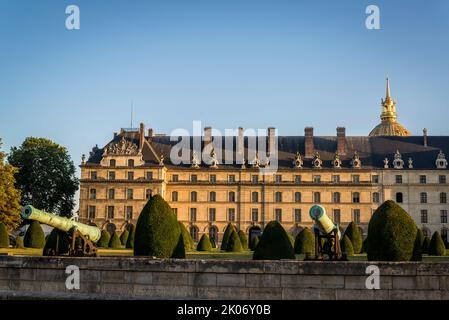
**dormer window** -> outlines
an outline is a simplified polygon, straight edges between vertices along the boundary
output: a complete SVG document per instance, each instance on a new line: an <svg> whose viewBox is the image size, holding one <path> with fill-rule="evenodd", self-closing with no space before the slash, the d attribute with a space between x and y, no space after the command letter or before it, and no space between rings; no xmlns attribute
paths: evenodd
<svg viewBox="0 0 449 320"><path fill-rule="evenodd" d="M109 163L110 167L115 167L116 165L116 160L115 159L111 159Z"/></svg>
<svg viewBox="0 0 449 320"><path fill-rule="evenodd" d="M129 159L128 162L128 167L134 167L134 165L135 163L133 159Z"/></svg>
<svg viewBox="0 0 449 320"><path fill-rule="evenodd" d="M448 163L445 157L445 155L440 149L439 155L438 153L437 158L435 164L436 162L436 167L439 169L446 169Z"/></svg>

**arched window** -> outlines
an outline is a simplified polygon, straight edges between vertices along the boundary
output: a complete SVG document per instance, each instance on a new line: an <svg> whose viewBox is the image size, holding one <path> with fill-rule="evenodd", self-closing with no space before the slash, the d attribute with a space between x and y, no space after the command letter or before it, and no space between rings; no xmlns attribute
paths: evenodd
<svg viewBox="0 0 449 320"><path fill-rule="evenodd" d="M360 201L360 194L359 192L354 192L353 194L353 198L352 200L354 200L351 202L355 203L359 203Z"/></svg>
<svg viewBox="0 0 449 320"><path fill-rule="evenodd" d="M445 192L441 192L440 195L440 203L445 204L447 203L447 194Z"/></svg>
<svg viewBox="0 0 449 320"><path fill-rule="evenodd" d="M275 202L282 202L282 192L276 192L275 195Z"/></svg>
<svg viewBox="0 0 449 320"><path fill-rule="evenodd" d="M340 192L334 192L333 195L333 202L336 203L340 203L341 199L341 195Z"/></svg>
<svg viewBox="0 0 449 320"><path fill-rule="evenodd" d="M426 192L422 192L421 194L420 192L420 202L423 203L427 203L427 194Z"/></svg>
<svg viewBox="0 0 449 320"><path fill-rule="evenodd" d="M196 202L197 200L197 193L196 191L192 191L190 197L191 202Z"/></svg>
<svg viewBox="0 0 449 320"><path fill-rule="evenodd" d="M257 203L258 201L258 192L252 192L251 200L253 203Z"/></svg>
<svg viewBox="0 0 449 320"><path fill-rule="evenodd" d="M295 192L295 201L296 203L300 203L301 201L301 192Z"/></svg>
<svg viewBox="0 0 449 320"><path fill-rule="evenodd" d="M216 200L216 192L212 191L211 191L209 195L209 198L210 202L215 202Z"/></svg>
<svg viewBox="0 0 449 320"><path fill-rule="evenodd" d="M133 159L129 159L128 162L128 167L134 167L134 160Z"/></svg>
<svg viewBox="0 0 449 320"><path fill-rule="evenodd" d="M399 203L403 203L403 193L401 192L397 192L396 195L396 202Z"/></svg>
<svg viewBox="0 0 449 320"><path fill-rule="evenodd" d="M178 201L178 193L177 191L173 191L172 194L172 202L174 202Z"/></svg>
<svg viewBox="0 0 449 320"><path fill-rule="evenodd" d="M193 241L197 242L198 240L198 228L195 226L191 226L190 229L190 234Z"/></svg>
<svg viewBox="0 0 449 320"><path fill-rule="evenodd" d="M229 191L229 202L235 202L235 192L231 191L230 193Z"/></svg>
<svg viewBox="0 0 449 320"><path fill-rule="evenodd" d="M110 167L115 167L116 165L116 160L115 159L111 159L110 162Z"/></svg>

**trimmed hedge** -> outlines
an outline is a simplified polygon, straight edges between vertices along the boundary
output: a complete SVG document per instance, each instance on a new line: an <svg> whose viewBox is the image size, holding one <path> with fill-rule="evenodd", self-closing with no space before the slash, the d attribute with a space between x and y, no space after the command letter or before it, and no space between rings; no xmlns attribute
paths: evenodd
<svg viewBox="0 0 449 320"><path fill-rule="evenodd" d="M230 237L229 237L227 246L226 251L229 252L240 252L243 250L239 235L238 234L234 229Z"/></svg>
<svg viewBox="0 0 449 320"><path fill-rule="evenodd" d="M118 237L117 232L114 232L111 237L109 242L108 245L109 248L120 248L122 244L121 243L119 236Z"/></svg>
<svg viewBox="0 0 449 320"><path fill-rule="evenodd" d="M126 248L128 249L132 249L134 248L135 230L135 226L133 225L130 226L129 235L126 244Z"/></svg>
<svg viewBox="0 0 449 320"><path fill-rule="evenodd" d="M312 232L311 230L306 227L306 228L302 229L302 230L296 237L294 245L294 250L296 254L304 254L308 253L313 254L315 251L315 236Z"/></svg>
<svg viewBox="0 0 449 320"><path fill-rule="evenodd" d="M3 222L0 222L0 248L8 248L10 244L9 235L7 230L6 227Z"/></svg>
<svg viewBox="0 0 449 320"><path fill-rule="evenodd" d="M250 248L253 252L254 251L258 244L260 240L260 236L257 236L253 237Z"/></svg>
<svg viewBox="0 0 449 320"><path fill-rule="evenodd" d="M47 256L50 255L59 255L68 254L70 247L70 241L67 233L54 228L51 232L47 238L43 251L43 255Z"/></svg>
<svg viewBox="0 0 449 320"><path fill-rule="evenodd" d="M179 237L178 242L171 257L172 258L181 259L185 259L186 257L186 252L184 244L184 238L180 229L180 233Z"/></svg>
<svg viewBox="0 0 449 320"><path fill-rule="evenodd" d="M422 246L422 253L428 254L429 252L430 241L431 241L430 237L426 236L425 236Z"/></svg>
<svg viewBox="0 0 449 320"><path fill-rule="evenodd" d="M222 241L221 244L221 250L227 251L228 241L231 235L235 230L234 226L230 223L228 223L228 224L223 235Z"/></svg>
<svg viewBox="0 0 449 320"><path fill-rule="evenodd" d="M440 256L444 256L446 252L446 249L443 241L438 231L435 231L433 235L430 242L428 251L429 255Z"/></svg>
<svg viewBox="0 0 449 320"><path fill-rule="evenodd" d="M381 205L374 213L369 223L368 230L367 255L368 260L387 261L410 261L412 257L416 237L417 229L416 224L409 214L392 200L388 200Z"/></svg>
<svg viewBox="0 0 449 320"><path fill-rule="evenodd" d="M198 243L197 247L197 251L211 251L212 249L212 245L208 236L206 235L208 234L203 234L199 242Z"/></svg>
<svg viewBox="0 0 449 320"><path fill-rule="evenodd" d="M242 248L242 249L247 250L248 248L248 239L244 231L243 230L239 230L241 231L238 231L238 236L239 236Z"/></svg>
<svg viewBox="0 0 449 320"><path fill-rule="evenodd" d="M17 236L16 241L16 248L24 248L24 237L20 236Z"/></svg>
<svg viewBox="0 0 449 320"><path fill-rule="evenodd" d="M210 239L211 244L212 248L216 248L216 243L214 239Z"/></svg>
<svg viewBox="0 0 449 320"><path fill-rule="evenodd" d="M134 256L153 256L159 258L171 258L179 249L179 241L183 240L181 236L181 230L175 215L172 209L166 201L158 194L151 197L142 210L137 221L135 234L134 247Z"/></svg>
<svg viewBox="0 0 449 320"><path fill-rule="evenodd" d="M106 248L109 246L110 238L111 238L110 233L106 230L102 230L101 232L101 236L97 243L97 247L102 248Z"/></svg>
<svg viewBox="0 0 449 320"><path fill-rule="evenodd" d="M342 240L340 242L341 249L342 253L346 254L347 257L351 257L354 256L354 251L352 243L350 239L347 235L344 235Z"/></svg>
<svg viewBox="0 0 449 320"><path fill-rule="evenodd" d="M347 227L345 231L344 235L348 236L352 244L354 251L355 254L361 253L362 249L363 242L362 235L360 229L360 228L356 223L352 221Z"/></svg>
<svg viewBox="0 0 449 320"><path fill-rule="evenodd" d="M127 229L126 229L121 233L120 237L120 241L122 246L126 246L127 240L129 236L129 233Z"/></svg>
<svg viewBox="0 0 449 320"><path fill-rule="evenodd" d="M184 225L183 223L178 221L178 222L181 232L183 239L184 247L186 252L192 251L194 248L194 243L192 239L190 234L187 229Z"/></svg>
<svg viewBox="0 0 449 320"><path fill-rule="evenodd" d="M24 243L25 247L32 248L44 248L45 244L45 236L41 226L39 222L35 220L33 220L29 226L26 232L24 239Z"/></svg>
<svg viewBox="0 0 449 320"><path fill-rule="evenodd" d="M291 259L295 259L294 249L291 243L285 230L279 222L275 221L270 221L266 226L262 234L260 241L255 249L253 256L253 260L270 260Z"/></svg>
<svg viewBox="0 0 449 320"><path fill-rule="evenodd" d="M413 255L411 259L413 261L422 261L422 249L424 238L424 237L423 233L421 229L418 229L417 232L414 245Z"/></svg>

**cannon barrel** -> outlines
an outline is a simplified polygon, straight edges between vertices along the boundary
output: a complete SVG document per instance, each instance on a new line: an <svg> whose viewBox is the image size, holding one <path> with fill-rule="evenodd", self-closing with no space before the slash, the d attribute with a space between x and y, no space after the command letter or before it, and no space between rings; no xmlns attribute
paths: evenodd
<svg viewBox="0 0 449 320"><path fill-rule="evenodd" d="M94 226L90 226L67 218L59 216L39 210L30 205L28 205L22 208L21 214L22 218L26 219L35 220L41 223L51 226L60 230L66 232L74 228L79 231L82 235L87 236L92 242L96 242L100 239L101 235L100 229Z"/></svg>
<svg viewBox="0 0 449 320"><path fill-rule="evenodd" d="M324 234L329 234L333 231L336 230L339 238L341 237L340 231L337 225L328 217L326 213L325 208L319 205L314 205L309 209L309 214L311 218L315 223L315 228L319 228L317 229Z"/></svg>

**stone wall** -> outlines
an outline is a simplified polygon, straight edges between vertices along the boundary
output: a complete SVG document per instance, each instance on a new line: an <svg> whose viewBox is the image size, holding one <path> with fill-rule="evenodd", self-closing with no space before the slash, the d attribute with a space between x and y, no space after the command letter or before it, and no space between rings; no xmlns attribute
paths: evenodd
<svg viewBox="0 0 449 320"><path fill-rule="evenodd" d="M129 257L87 258L58 257L54 258L42 257L0 256L0 297L4 299L27 298L126 299L326 299L449 299L449 263L412 263L328 262L280 261L233 261L211 260L161 260ZM365 284L367 278L366 269L372 263L380 268L380 290L367 290ZM66 267L70 265L78 266L80 271L80 289L66 290Z"/></svg>

